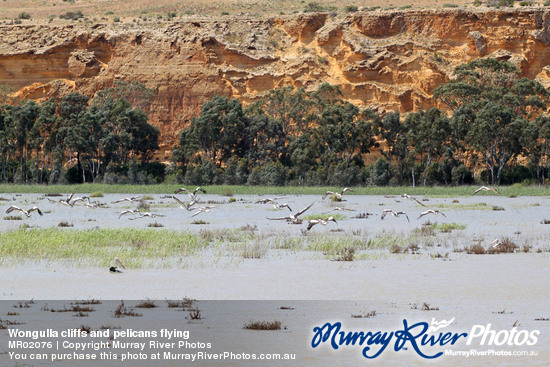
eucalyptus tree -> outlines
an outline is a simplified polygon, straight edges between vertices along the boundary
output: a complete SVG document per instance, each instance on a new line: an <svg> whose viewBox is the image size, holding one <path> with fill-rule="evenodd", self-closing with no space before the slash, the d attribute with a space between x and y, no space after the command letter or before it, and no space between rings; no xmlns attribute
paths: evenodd
<svg viewBox="0 0 550 367"><path fill-rule="evenodd" d="M465 151L475 150L480 157L490 174L492 184L500 184L503 168L522 151L520 140L528 121L533 119L545 110L548 99L548 93L544 87L536 81L519 77L520 71L516 66L508 62L489 58L475 60L457 67L454 72L455 79L435 89L433 95L453 109L453 119L452 128L456 134L457 146L463 145Z"/></svg>

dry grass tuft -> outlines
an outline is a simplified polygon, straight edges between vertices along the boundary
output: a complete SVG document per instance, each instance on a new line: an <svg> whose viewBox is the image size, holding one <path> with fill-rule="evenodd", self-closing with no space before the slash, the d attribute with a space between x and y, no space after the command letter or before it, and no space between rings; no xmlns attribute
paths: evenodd
<svg viewBox="0 0 550 367"><path fill-rule="evenodd" d="M136 308L155 308L159 306L155 305L154 301L148 299L141 302L136 305Z"/></svg>
<svg viewBox="0 0 550 367"><path fill-rule="evenodd" d="M356 247L354 246L348 246L350 247L345 247L337 251L333 260L336 261L353 261L355 256L356 251Z"/></svg>
<svg viewBox="0 0 550 367"><path fill-rule="evenodd" d="M135 312L131 309L126 308L123 301L121 301L121 303L114 312L114 317L118 318L126 316L136 317L140 317L143 315Z"/></svg>
<svg viewBox="0 0 550 367"><path fill-rule="evenodd" d="M282 328L282 323L279 321L274 321L270 322L266 321L252 321L246 324L245 324L243 328L245 329L252 330L281 330Z"/></svg>

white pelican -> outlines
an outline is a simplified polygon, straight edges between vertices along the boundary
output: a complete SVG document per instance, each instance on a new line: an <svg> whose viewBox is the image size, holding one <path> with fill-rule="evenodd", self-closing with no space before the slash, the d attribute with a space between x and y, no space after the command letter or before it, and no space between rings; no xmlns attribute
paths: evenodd
<svg viewBox="0 0 550 367"><path fill-rule="evenodd" d="M422 206L426 207L426 205L421 202L417 199L405 193L400 196L409 200L414 201L416 202Z"/></svg>
<svg viewBox="0 0 550 367"><path fill-rule="evenodd" d="M72 200L72 204L71 202L70 205L73 206L77 203L75 202L83 201L85 205L86 200L89 205L90 203L90 198L87 196L82 196L84 197L79 197Z"/></svg>
<svg viewBox="0 0 550 367"><path fill-rule="evenodd" d="M70 195L69 194L65 200L61 199L59 200L62 204L72 206L71 201L73 197L76 192L77 191L73 191Z"/></svg>
<svg viewBox="0 0 550 367"><path fill-rule="evenodd" d="M285 217L281 217L273 218L267 217L267 219L272 220L285 220L290 222L294 224L298 224L301 222L298 218L299 216L312 207L314 203L313 203L308 206L295 214L291 213L287 216Z"/></svg>
<svg viewBox="0 0 550 367"><path fill-rule="evenodd" d="M349 188L345 187L341 192L342 193L338 193L330 191L326 191L326 192L322 197L322 199L325 199L328 195L335 196L336 199L340 201L342 200L345 193L347 191L353 192L353 190Z"/></svg>
<svg viewBox="0 0 550 367"><path fill-rule="evenodd" d="M113 203L128 202L132 202L137 201L141 199L141 196L132 196L134 197L129 197L122 199L117 200L112 202Z"/></svg>
<svg viewBox="0 0 550 367"><path fill-rule="evenodd" d="M476 195L478 192L483 191L492 191L498 194L502 194L494 188L492 187L482 186L476 190L475 191L473 195Z"/></svg>
<svg viewBox="0 0 550 367"><path fill-rule="evenodd" d="M41 217L43 214L41 210L36 206L35 206L28 210L25 210L16 206L12 205L6 211L6 213L10 213L14 211L19 211L26 215L28 217L30 217L30 213L31 213L34 211L38 212L38 213Z"/></svg>
<svg viewBox="0 0 550 367"><path fill-rule="evenodd" d="M496 248L501 244L499 239L495 239L494 241L489 244L493 246L493 248Z"/></svg>
<svg viewBox="0 0 550 367"><path fill-rule="evenodd" d="M405 215L409 223L411 221L406 213L407 212L402 211L396 212L391 209L384 209L383 213L382 213L381 217L382 221L388 213L391 213L394 217L398 217L400 215Z"/></svg>
<svg viewBox="0 0 550 367"><path fill-rule="evenodd" d="M215 206L207 206L205 207L201 207L195 208L198 210L190 217L194 217L204 212L207 213L213 208L215 208Z"/></svg>
<svg viewBox="0 0 550 367"><path fill-rule="evenodd" d="M182 209L186 209L188 211L194 210L191 207L196 204L196 201L194 200L187 204L176 197L174 196L170 196L180 205L178 206Z"/></svg>
<svg viewBox="0 0 550 367"><path fill-rule="evenodd" d="M329 213L333 211L355 211L355 210L342 207L336 207L324 213L325 214Z"/></svg>
<svg viewBox="0 0 550 367"><path fill-rule="evenodd" d="M159 217L165 217L165 215L150 213L151 212L146 212L142 214L141 214L138 216L133 218L129 218L129 220L134 220L146 217L154 218Z"/></svg>
<svg viewBox="0 0 550 367"><path fill-rule="evenodd" d="M288 208L292 213L292 210L290 206L286 203L282 204L273 204L273 208L275 209L279 209Z"/></svg>
<svg viewBox="0 0 550 367"><path fill-rule="evenodd" d="M325 226L331 221L332 221L336 223L338 222L333 218L335 217L330 216L329 218L325 219L315 219L309 220L307 230L309 230L314 226L317 224L321 224L324 226Z"/></svg>
<svg viewBox="0 0 550 367"><path fill-rule="evenodd" d="M436 214L434 215L440 214L446 217L446 215L442 212L438 210L435 210L431 209L421 213L419 217L416 219L419 219L423 216L430 214Z"/></svg>
<svg viewBox="0 0 550 367"><path fill-rule="evenodd" d="M175 191L175 194L177 194L181 192L186 192L193 202L195 200L196 196L199 191L205 194L208 193L203 188L199 186L192 192L191 192L185 188L184 187L179 189Z"/></svg>
<svg viewBox="0 0 550 367"><path fill-rule="evenodd" d="M272 198L269 198L261 199L255 202L258 203L262 204L271 203L275 203L275 201L282 198L283 197L276 197Z"/></svg>
<svg viewBox="0 0 550 367"><path fill-rule="evenodd" d="M118 219L119 219L123 216L127 214L131 214L138 215L140 214L140 210L139 209L136 209L132 210L125 210L120 213Z"/></svg>

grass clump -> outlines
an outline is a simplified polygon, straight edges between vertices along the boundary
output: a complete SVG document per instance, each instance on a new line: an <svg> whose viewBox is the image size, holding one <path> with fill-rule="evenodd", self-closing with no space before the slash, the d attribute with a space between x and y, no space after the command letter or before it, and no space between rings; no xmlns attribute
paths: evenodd
<svg viewBox="0 0 550 367"><path fill-rule="evenodd" d="M260 240L256 239L250 243L247 243L244 247L241 254L243 258L252 259L259 259L265 256L268 250L268 246L262 243Z"/></svg>
<svg viewBox="0 0 550 367"><path fill-rule="evenodd" d="M434 230L439 230L444 233L449 233L453 230L464 230L466 227L466 225L454 223L445 223L437 224L439 223L434 223L428 228L432 228Z"/></svg>
<svg viewBox="0 0 550 367"><path fill-rule="evenodd" d="M376 315L376 311L374 310L363 314L352 314L351 317L354 318L366 318L375 317Z"/></svg>
<svg viewBox="0 0 550 367"><path fill-rule="evenodd" d="M114 312L114 317L118 318L126 316L136 317L140 317L143 315L135 312L131 309L126 308L123 301L121 301L121 303Z"/></svg>
<svg viewBox="0 0 550 367"><path fill-rule="evenodd" d="M95 191L90 194L90 197L93 198L104 197L104 193L101 191Z"/></svg>
<svg viewBox="0 0 550 367"><path fill-rule="evenodd" d="M164 227L164 225L160 223L156 222L152 222L154 223L150 223L146 226L148 227L157 228Z"/></svg>
<svg viewBox="0 0 550 367"><path fill-rule="evenodd" d="M356 250L356 248L352 246L348 247L345 247L337 251L334 258L332 259L335 261L353 261L355 256Z"/></svg>
<svg viewBox="0 0 550 367"><path fill-rule="evenodd" d="M202 318L201 310L198 308L194 308L196 309L191 309L189 312L188 318L191 320L201 320Z"/></svg>
<svg viewBox="0 0 550 367"><path fill-rule="evenodd" d="M282 329L282 325L281 321L252 321L244 325L243 329L254 330L280 330Z"/></svg>
<svg viewBox="0 0 550 367"><path fill-rule="evenodd" d="M155 308L159 306L155 305L154 301L148 299L143 301L142 301L136 305L136 308Z"/></svg>
<svg viewBox="0 0 550 367"><path fill-rule="evenodd" d="M20 216L10 215L8 216L4 216L3 219L6 220L20 220L24 219Z"/></svg>
<svg viewBox="0 0 550 367"><path fill-rule="evenodd" d="M74 227L74 224L70 223L66 221L62 221L58 223L58 227Z"/></svg>
<svg viewBox="0 0 550 367"><path fill-rule="evenodd" d="M123 254L125 258L132 259L127 265L134 268L142 266L147 261L154 261L192 255L210 244L195 233L188 231L181 231L164 229L104 228L80 230L55 228L36 228L10 231L3 234L0 244L0 252L4 258L13 259L53 260L68 259L81 259L88 264L99 266L103 266L110 263L114 257Z"/></svg>

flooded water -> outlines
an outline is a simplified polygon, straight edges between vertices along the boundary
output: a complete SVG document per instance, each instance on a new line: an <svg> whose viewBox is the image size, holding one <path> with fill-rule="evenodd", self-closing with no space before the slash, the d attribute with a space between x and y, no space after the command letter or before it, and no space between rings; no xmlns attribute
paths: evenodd
<svg viewBox="0 0 550 367"><path fill-rule="evenodd" d="M300 301L311 301L306 312L287 313L282 317L292 335L300 340L310 338L312 322L343 319L348 325L366 325L370 328L395 328L405 319L429 322L432 318L449 320L455 318L452 330L469 330L474 325L491 323L493 328L510 330L514 325L521 329L541 331L538 343L529 349L538 353L538 357L480 357L470 358L446 357L444 365L461 366L547 366L550 359L550 321L542 321L550 318L550 252L550 225L540 223L550 217L548 197L511 198L495 196L480 196L452 198L430 198L421 204L398 197L370 196L348 196L347 201L336 203L306 195L282 197L278 202L289 204L295 212L313 203L313 207L302 215L339 213L338 222L313 227L310 232L344 236L361 233L369 238L386 235L410 236L428 221L439 224L454 223L461 227L448 233L438 232L433 240L435 251L448 252L448 258L433 258L423 252L426 246L421 246L420 254L389 254L376 258L367 257L350 262L332 261L318 252L271 249L260 259L241 259L231 262L212 262L207 252L194 259L198 266L181 269L128 269L124 274L111 274L104 268L67 267L66 264L22 262L0 269L0 298L5 300L24 299L179 299L186 297L202 300L276 300L300 309ZM269 204L258 204L259 196L238 196L236 202L228 203L228 197L209 195L200 197L203 202L215 202L212 211L192 217L193 211L183 210L172 200L154 194L148 211L166 216L131 220L126 217L118 218L120 211L135 208L137 203L111 203L126 195L106 195L98 200L110 207L91 209L81 206L69 207L50 202L40 195L2 196L15 201L0 201L0 210L6 210L12 203L26 209L38 205L44 213L43 217L34 214L22 220L1 220L1 231L16 229L22 224L44 228L57 226L59 222L66 221L78 228L147 228L148 223L157 222L165 228L197 231L207 228L239 228L247 225L258 227L256 232L302 237L308 221L298 225L266 218L289 215L288 209L276 210ZM334 365L334 357L341 365L350 366L365 362L358 351L334 351L325 347L321 352L304 347L299 365ZM477 242L487 247L494 238L509 237L519 245L534 246L530 252L493 255L473 255L451 251ZM406 354L390 352L377 362L399 366L426 365L425 361ZM379 218L385 208L407 212L410 222L403 216ZM351 314L374 311L377 317L353 320ZM428 215L418 219L421 212L431 208L440 210L446 215ZM232 327L241 330L243 319L237 318ZM423 312L422 307L425 303L435 310ZM332 211L338 205L351 211ZM193 224L193 220L204 220L207 224ZM363 213L372 213L361 219L354 218ZM462 345L456 350L468 350L468 346Z"/></svg>
<svg viewBox="0 0 550 367"><path fill-rule="evenodd" d="M395 233L399 235L407 235L427 221L434 223L455 223L466 228L460 232L460 238L485 239L491 241L495 238L506 237L523 239L533 246L544 245L550 237L550 224L541 224L544 219L550 219L550 197L525 197L513 198L497 196L477 196L453 198L431 198L421 202L425 207L415 202L399 197L346 195L346 201L334 202L317 195L283 196L277 203L287 203L296 212L313 203L312 207L300 217L319 215L326 217L337 214L338 224L330 222L327 227L315 226L311 231L316 233L333 230L360 231L374 235L385 233ZM6 210L11 204L27 209L36 205L45 213L43 218L34 213L28 219L22 214L23 220L1 220L0 230L18 229L22 224L43 228L55 226L64 221L78 228L118 228L123 227L144 228L152 222L160 223L164 228L196 230L207 228L237 228L247 225L257 226L260 232L284 232L289 235L299 235L307 226L307 220L301 225L292 225L283 220L270 220L266 218L286 217L291 213L286 208L281 210L274 209L272 204L255 203L264 196L238 196L235 202L230 203L227 197L216 195L200 195L201 204L194 206L215 205L208 213L201 213L192 218L195 211L182 210L175 201L162 195L147 195L154 199L145 201L150 208L141 211L157 214L164 217L134 219L135 215L118 216L122 211L139 207L137 202L112 203L129 195L110 194L92 201L105 204L107 208L90 209L83 205L67 206L49 202L44 196L33 194L14 195L3 194L8 201L0 201L0 210ZM396 218L388 214L384 220L379 219L384 209L407 212L410 222L403 216ZM446 216L429 214L418 219L420 214L429 209L438 209ZM373 214L361 219L355 218L364 213ZM207 224L194 224L202 220ZM346 209L337 212L338 207Z"/></svg>

